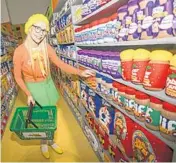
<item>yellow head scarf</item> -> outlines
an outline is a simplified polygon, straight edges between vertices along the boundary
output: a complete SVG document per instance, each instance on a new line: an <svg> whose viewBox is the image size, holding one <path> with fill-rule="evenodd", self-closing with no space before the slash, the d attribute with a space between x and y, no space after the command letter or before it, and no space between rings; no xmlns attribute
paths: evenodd
<svg viewBox="0 0 176 163"><path fill-rule="evenodd" d="M25 24L25 33L28 34L29 30L33 24L34 24L40 21L44 22L46 25L46 30L49 31L49 22L47 18L47 17L42 14L35 14L31 16Z"/></svg>

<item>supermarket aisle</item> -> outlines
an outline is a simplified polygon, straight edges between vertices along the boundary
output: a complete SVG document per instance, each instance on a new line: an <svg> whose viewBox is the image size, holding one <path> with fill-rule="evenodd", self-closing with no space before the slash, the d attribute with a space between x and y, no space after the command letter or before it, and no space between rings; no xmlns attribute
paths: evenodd
<svg viewBox="0 0 176 163"><path fill-rule="evenodd" d="M63 149L65 154L59 155L56 153L50 148L49 147L50 153L50 159L45 159L42 155L40 151L40 141L35 140L31 140L27 141L21 140L14 134L10 132L9 127L12 117L13 114L15 109L14 109L8 122L6 130L3 137L2 144L2 162L58 162L90 162L88 161L94 162L98 162L98 158L97 158L88 142L76 120L72 114L69 108L62 97L61 98L58 105L59 106L58 115L58 128L56 132L55 133L55 140ZM26 101L22 92L20 91L15 104L15 108L19 106L24 106Z"/></svg>

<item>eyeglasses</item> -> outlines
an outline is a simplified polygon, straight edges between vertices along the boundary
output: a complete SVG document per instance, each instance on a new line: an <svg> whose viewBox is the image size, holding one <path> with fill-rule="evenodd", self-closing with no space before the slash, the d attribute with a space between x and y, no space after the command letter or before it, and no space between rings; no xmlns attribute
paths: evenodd
<svg viewBox="0 0 176 163"><path fill-rule="evenodd" d="M46 35L47 33L47 31L46 30L41 28L41 27L33 25L31 25L35 28L35 32L38 33L42 32L42 34Z"/></svg>

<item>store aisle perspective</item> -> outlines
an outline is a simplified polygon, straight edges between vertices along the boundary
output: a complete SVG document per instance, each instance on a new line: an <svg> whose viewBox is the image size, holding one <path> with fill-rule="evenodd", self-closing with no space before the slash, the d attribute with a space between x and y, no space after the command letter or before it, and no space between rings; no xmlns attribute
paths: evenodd
<svg viewBox="0 0 176 163"><path fill-rule="evenodd" d="M19 91L13 110L8 122L2 141L2 146L1 150L2 154L2 162L98 162L98 158L97 158L88 141L77 122L63 98L62 95L58 104L58 127L55 133L55 141L63 148L64 154L60 155L56 153L49 147L50 159L45 159L42 155L40 149L40 140L20 140L14 133L10 132L9 127L12 118L15 110L17 107L26 105L26 101L25 96L22 91Z"/></svg>

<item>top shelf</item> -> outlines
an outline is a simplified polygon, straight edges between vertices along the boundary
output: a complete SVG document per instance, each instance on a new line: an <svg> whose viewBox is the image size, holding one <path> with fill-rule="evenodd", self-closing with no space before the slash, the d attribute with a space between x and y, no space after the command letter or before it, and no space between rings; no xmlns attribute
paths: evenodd
<svg viewBox="0 0 176 163"><path fill-rule="evenodd" d="M135 46L148 45L166 45L166 44L170 45L168 44L172 45L176 45L176 37L172 37L168 38L162 38L158 39L142 40L128 41L124 41L115 43L111 43L95 44L86 44L88 45L80 44L76 43L76 46L83 47L109 47L113 46L111 47L120 46L133 46L137 45Z"/></svg>
<svg viewBox="0 0 176 163"><path fill-rule="evenodd" d="M100 8L96 10L96 11L85 17L81 20L75 23L75 25L82 25L86 24L95 20L97 20L103 17L107 17L111 15L116 12L117 12L117 9L128 2L128 0L113 0L109 2Z"/></svg>

